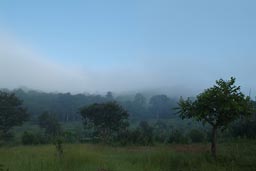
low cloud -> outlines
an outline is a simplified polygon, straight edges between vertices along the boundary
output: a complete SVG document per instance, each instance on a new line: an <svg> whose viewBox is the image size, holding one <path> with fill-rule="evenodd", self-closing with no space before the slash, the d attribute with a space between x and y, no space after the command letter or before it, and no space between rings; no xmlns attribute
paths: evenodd
<svg viewBox="0 0 256 171"><path fill-rule="evenodd" d="M135 91L154 90L159 92L177 96L182 95L194 95L202 91L203 89L213 85L215 80L221 78L227 79L232 76L238 77L238 84L242 85L244 91L247 95L251 87L253 95L254 93L255 82L252 77L255 60L251 61L250 60L244 61L239 58L227 59L217 59L178 57L168 58L138 57L136 64L122 65L100 68L76 67L63 65L44 56L23 44L18 42L10 36L1 34L0 43L0 88L9 88L11 89L23 86L34 89L50 92L58 91L59 92L68 92L77 93L81 92L98 93L104 93L109 90L117 93L124 92Z"/></svg>
<svg viewBox="0 0 256 171"><path fill-rule="evenodd" d="M78 91L80 88L78 83L86 82L86 78L82 78L76 71L62 66L52 61L41 56L32 50L28 48L24 45L13 40L7 36L2 36L2 38L0 41L0 72L1 88L16 88L20 86L24 86L35 89L46 91L69 91L74 87L74 91Z"/></svg>
<svg viewBox="0 0 256 171"><path fill-rule="evenodd" d="M168 86L173 86L177 83L174 80L173 73L168 73L167 68L160 69L156 62L148 61L139 61L139 64L135 65L125 65L100 68L72 67L62 65L36 52L24 44L17 41L10 36L7 36L2 34L0 42L0 72L1 88L11 88L11 89L23 86L34 89L50 92L58 91L59 92L69 92L76 93L80 92L99 93L110 91L116 92L143 91L146 89L153 90L167 89ZM172 80L172 84L169 84L169 79ZM156 66L152 65L154 62Z"/></svg>

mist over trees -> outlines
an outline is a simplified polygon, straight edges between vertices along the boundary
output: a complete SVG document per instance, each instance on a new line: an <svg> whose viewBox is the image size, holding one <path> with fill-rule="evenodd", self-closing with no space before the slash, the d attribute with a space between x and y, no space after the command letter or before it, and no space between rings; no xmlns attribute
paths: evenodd
<svg viewBox="0 0 256 171"><path fill-rule="evenodd" d="M177 99L169 97L165 95L154 95L150 97L144 95L140 93L133 95L120 95L115 98L112 92L107 92L106 95L82 94L59 93L48 93L37 91L31 90L25 91L21 89L17 89L12 92L16 94L16 96L23 100L24 104L27 108L32 120L36 120L38 116L45 112L49 112L54 114L59 121L66 121L64 122L81 120L81 116L79 114L79 109L85 106L88 106L95 103L103 103L113 101L115 101L123 107L130 114L128 119L134 120L157 119L170 118L175 116L175 112L173 108L177 106Z"/></svg>
<svg viewBox="0 0 256 171"><path fill-rule="evenodd" d="M22 144L43 144L50 143L58 137L62 138L63 142L69 143L82 142L90 142L94 143L100 141L104 142L117 143L123 145L133 144L136 145L152 145L156 143L181 143L183 144L204 142L212 140L211 135L210 127L206 125L205 127L201 124L189 119L182 121L175 109L178 107L178 100L163 94L150 95L141 93L117 95L109 91L105 95L85 94L57 93L47 93L38 91L17 89L12 91L4 90L2 91L11 94L15 94L15 96L23 101L22 106L27 108L27 112L31 116L23 127L36 127L40 130L27 130L23 131L22 140ZM251 117L239 119L228 127L226 131L218 135L223 138L236 137L256 138L255 128L256 118L256 112ZM112 126L115 126L116 119L112 117L118 111L127 111L127 120L130 126L125 127L122 131L113 131ZM81 123L86 119L90 119L90 124ZM192 96L192 103L198 99ZM208 102L212 102L215 98L210 98ZM252 105L256 106L256 103L252 101ZM105 120L110 122L104 124ZM107 113L108 109L113 109ZM90 125L95 125L89 129ZM111 127L104 127L108 125ZM117 109L115 106L119 106ZM104 113L106 116L104 119Z"/></svg>

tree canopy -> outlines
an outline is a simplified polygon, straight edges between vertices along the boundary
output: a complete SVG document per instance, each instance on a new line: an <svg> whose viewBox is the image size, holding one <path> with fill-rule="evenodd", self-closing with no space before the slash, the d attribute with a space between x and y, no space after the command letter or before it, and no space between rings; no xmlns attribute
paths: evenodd
<svg viewBox="0 0 256 171"><path fill-rule="evenodd" d="M231 77L231 80L225 81L222 79L216 81L216 85L210 88L206 89L203 93L199 94L195 100L193 101L188 98L187 100L180 99L179 104L179 109L178 113L182 119L187 118L194 118L199 121L210 124L213 128L212 133L212 152L213 156L216 156L216 139L217 129L221 129L223 130L233 121L243 116L248 116L252 114L254 110L252 102L249 97L247 97L241 92L240 87L235 85L235 78Z"/></svg>
<svg viewBox="0 0 256 171"><path fill-rule="evenodd" d="M111 140L110 139L114 133L118 134L118 132L123 130L127 128L129 124L128 123L128 113L119 105L115 102L106 102L108 103L104 103L98 104L96 103L92 105L82 108L80 111L82 117L84 122L84 125L87 127L93 128L97 134L105 142L109 140Z"/></svg>
<svg viewBox="0 0 256 171"><path fill-rule="evenodd" d="M0 91L0 132L1 130L4 137L8 136L10 132L9 132L12 127L21 125L27 118L28 120L28 113L27 113L25 108L22 105L22 101L15 96L15 94L6 92Z"/></svg>
<svg viewBox="0 0 256 171"><path fill-rule="evenodd" d="M165 95L154 95L156 96L152 96L149 101L150 109L152 113L155 117L156 119L165 118L169 118L172 114L172 108L173 108L175 104L170 98Z"/></svg>
<svg viewBox="0 0 256 171"><path fill-rule="evenodd" d="M38 119L40 128L46 129L45 130L45 134L50 136L54 137L58 136L61 132L61 126L60 124L54 115L50 115L50 113L46 112L45 112L39 116Z"/></svg>

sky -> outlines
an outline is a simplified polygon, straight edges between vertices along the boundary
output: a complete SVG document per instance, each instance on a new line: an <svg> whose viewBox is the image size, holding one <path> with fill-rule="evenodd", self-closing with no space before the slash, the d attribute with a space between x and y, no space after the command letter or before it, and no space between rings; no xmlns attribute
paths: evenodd
<svg viewBox="0 0 256 171"><path fill-rule="evenodd" d="M256 61L256 9L256 1L252 0L128 0L36 0L1 0L0 5L0 88L12 88L24 86L30 88L49 92L56 91L77 93L81 92L100 93L108 91L119 92L150 90L156 90L160 92L167 91L176 95L194 95L213 85L217 79L222 78L226 80L233 76L237 78L237 84L241 85L245 94L249 94L251 88L251 95L256 95L256 82L254 76Z"/></svg>

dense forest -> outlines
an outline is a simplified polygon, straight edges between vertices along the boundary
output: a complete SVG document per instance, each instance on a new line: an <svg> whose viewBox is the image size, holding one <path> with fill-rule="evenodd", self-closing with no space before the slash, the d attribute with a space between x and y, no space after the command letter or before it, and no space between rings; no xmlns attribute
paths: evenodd
<svg viewBox="0 0 256 171"><path fill-rule="evenodd" d="M170 142L185 143L191 141L196 142L209 141L211 138L211 131L208 125L201 124L192 119L186 119L186 121L182 121L177 112L177 108L179 103L179 99L169 97L163 94L158 94L150 96L139 93L114 96L112 92L108 92L104 95L86 94L56 93L48 93L39 91L18 89L13 90L3 89L3 92L13 93L21 100L29 115L28 123L38 125L51 134L58 134L63 128L68 135L67 139L77 139L74 141L83 141L89 137L96 137L87 127L84 132L82 132L77 130L80 124L84 121L81 115L81 109L89 107L95 104L107 104L113 102L121 106L127 114L130 126L129 131L117 138L121 139L125 142L137 144L150 144L154 142L158 142L163 143ZM219 133L219 137L225 138L240 137L255 138L256 114L249 117L242 117L231 124L229 128L224 131ZM97 113L97 110L90 113ZM194 97L189 98L194 101ZM69 127L70 123L72 128L71 130ZM25 136L28 136L25 131ZM255 107L256 103L253 101ZM39 143L45 143L43 141ZM45 139L44 135L42 138Z"/></svg>
<svg viewBox="0 0 256 171"><path fill-rule="evenodd" d="M167 0L111 1L101 0L97 1L79 0L69 1L55 0L27 1L15 0L7 1L0 0L0 171L230 171L256 171L256 81L252 77L256 63L256 0L245 1L241 0L215 1Z"/></svg>
<svg viewBox="0 0 256 171"><path fill-rule="evenodd" d="M203 148L203 158L207 158L217 161L225 154L227 159L234 155L221 151L227 148L219 142L230 142L246 140L239 145L252 144L256 137L255 128L256 130L256 102L251 100L250 97L246 96L240 91L240 87L235 85L235 78L231 77L227 82L222 79L216 81L216 85L205 90L194 98L180 99L171 98L164 94L154 95L149 98L141 93L137 93L133 95L114 96L112 92L108 92L104 95L79 94L63 93L47 93L38 91L17 89L12 91L5 89L0 91L0 107L1 111L0 124L0 145L4 147L11 145L23 145L29 147L41 148L41 145L48 145L53 144L55 147L55 159L60 161L69 156L71 151L67 151L71 146L80 148L81 145L85 147L85 144L98 144L98 147L117 148L123 147L129 151L131 147L139 148L146 147L152 151L154 145L154 148L164 147L167 152L170 145L178 149L194 150L198 152ZM0 165L0 170L12 168L5 160L4 165ZM239 148L235 155L249 153ZM211 144L211 158L209 156L209 144ZM158 152L162 153L162 149L157 149ZM203 163L211 163L208 160ZM254 168L253 164L248 168ZM98 153L102 154L103 150ZM179 121L182 125L178 125ZM111 152L112 155L116 152Z"/></svg>
<svg viewBox="0 0 256 171"><path fill-rule="evenodd" d="M28 111L31 116L31 119L35 119L44 112L48 112L56 116L59 121L76 121L82 119L80 118L79 109L82 107L90 105L94 103L102 103L112 101L117 101L129 114L129 120L137 120L160 119L171 118L175 116L175 112L174 108L177 107L177 103L178 99L167 97L169 96L161 94L159 95L155 95L149 98L140 93L137 93L133 95L122 95L114 97L113 92L107 92L106 95L82 94L58 93L47 93L38 91L30 90L17 89L12 91L22 100Z"/></svg>

